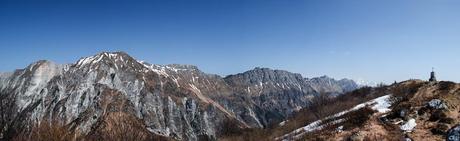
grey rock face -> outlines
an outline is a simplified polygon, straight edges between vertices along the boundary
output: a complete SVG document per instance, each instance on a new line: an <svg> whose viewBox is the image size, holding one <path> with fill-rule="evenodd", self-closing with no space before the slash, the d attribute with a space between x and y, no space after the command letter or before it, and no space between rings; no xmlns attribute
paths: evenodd
<svg viewBox="0 0 460 141"><path fill-rule="evenodd" d="M308 83L312 86L314 90L318 92L329 93L343 93L351 91L359 87L353 80L346 79L338 80L338 81L327 76L321 76L323 77L311 78L313 79L308 79L307 82Z"/></svg>
<svg viewBox="0 0 460 141"><path fill-rule="evenodd" d="M444 101L443 101L439 99L433 99L427 103L428 107L435 109L447 109L447 106Z"/></svg>
<svg viewBox="0 0 460 141"><path fill-rule="evenodd" d="M451 129L448 131L446 138L447 141L460 141L460 125L457 125L455 126Z"/></svg>
<svg viewBox="0 0 460 141"><path fill-rule="evenodd" d="M284 119L287 116L295 111L304 107L309 104L309 99L317 93L308 84L300 74L291 73L286 71L274 70L266 68L258 68L236 75L231 75L224 78L227 83L242 100L249 101L246 103L254 103L254 104L244 109L238 108L233 111L242 111L239 115L245 119L252 119L256 121L256 127L263 127L268 125L269 123ZM237 104L234 106L229 107L236 107L243 104Z"/></svg>
<svg viewBox="0 0 460 141"><path fill-rule="evenodd" d="M143 121L146 129L152 133L171 137L180 140L196 140L204 136L211 139L216 139L221 125L226 119L235 120L243 127L264 127L274 122L282 120L290 114L308 105L310 99L321 91L325 91L333 93L342 93L354 89L354 82L345 80L337 81L327 78L304 79L301 75L284 71L259 68L240 74L223 77L202 72L195 66L187 65L154 65L144 62L139 62L125 53L116 52L114 53L102 53L81 59L74 64L60 65L47 61L39 61L22 70L18 70L13 73L0 75L0 95L12 97L8 100L14 101L12 119L8 122L23 121L25 125L51 119L59 119L74 129L86 134L91 133L106 116L113 112L122 112L130 114ZM12 124L6 124L1 126L12 126Z"/></svg>

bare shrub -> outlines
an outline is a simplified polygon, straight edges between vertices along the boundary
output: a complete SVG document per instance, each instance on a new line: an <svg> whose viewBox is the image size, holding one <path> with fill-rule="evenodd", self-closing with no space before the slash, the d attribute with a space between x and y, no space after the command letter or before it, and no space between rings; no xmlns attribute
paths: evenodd
<svg viewBox="0 0 460 141"><path fill-rule="evenodd" d="M367 107L354 111L352 111L343 116L344 119L348 119L343 123L344 128L347 129L352 129L358 127L362 127L369 119L375 111L368 107Z"/></svg>
<svg viewBox="0 0 460 141"><path fill-rule="evenodd" d="M47 120L36 123L32 126L32 127L30 131L25 131L13 138L13 140L18 141L28 141L32 140L37 141L68 141L81 139L81 136L78 135L73 132L63 124L60 122L56 120L50 121L45 121Z"/></svg>
<svg viewBox="0 0 460 141"><path fill-rule="evenodd" d="M316 119L321 119L319 118L325 117L331 114L331 111L333 107L330 106L330 102L333 102L333 99L328 95L324 93L320 93L320 94L312 99L310 104L308 108L309 113L314 115Z"/></svg>
<svg viewBox="0 0 460 141"><path fill-rule="evenodd" d="M393 94L393 96L398 97L405 98L402 100L407 100L412 95L418 91L418 89L424 85L424 83L422 83L415 81L406 82L409 83L405 85L403 84L394 86L391 90Z"/></svg>
<svg viewBox="0 0 460 141"><path fill-rule="evenodd" d="M221 127L219 131L221 136L230 136L243 134L242 133L243 128L240 127L238 121L232 119L226 118L223 122Z"/></svg>
<svg viewBox="0 0 460 141"><path fill-rule="evenodd" d="M454 88L456 84L454 82L446 81L442 81L440 82L439 83L439 90L444 91L450 90Z"/></svg>
<svg viewBox="0 0 460 141"><path fill-rule="evenodd" d="M145 127L141 121L131 115L121 112L116 112L112 113L109 113L105 118L100 125L95 131L95 132L88 137L88 139L93 140L101 140L120 141L133 140L140 141L144 141L150 139L150 135L148 131L146 131Z"/></svg>
<svg viewBox="0 0 460 141"><path fill-rule="evenodd" d="M242 128L238 122L234 120L230 119L225 119L220 130L220 135L219 140L222 141L258 141L262 140L269 141L271 136L271 132L269 129L255 128Z"/></svg>

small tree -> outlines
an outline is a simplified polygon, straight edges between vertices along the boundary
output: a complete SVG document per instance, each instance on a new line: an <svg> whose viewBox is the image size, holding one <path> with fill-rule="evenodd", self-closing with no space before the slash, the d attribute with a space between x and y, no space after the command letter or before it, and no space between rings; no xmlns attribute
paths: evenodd
<svg viewBox="0 0 460 141"><path fill-rule="evenodd" d="M332 98L327 94L323 92L320 92L320 94L312 99L308 109L310 110L311 114L313 114L316 118L318 120L326 116L328 116L328 114L330 114L328 109L327 109L330 104L332 100Z"/></svg>

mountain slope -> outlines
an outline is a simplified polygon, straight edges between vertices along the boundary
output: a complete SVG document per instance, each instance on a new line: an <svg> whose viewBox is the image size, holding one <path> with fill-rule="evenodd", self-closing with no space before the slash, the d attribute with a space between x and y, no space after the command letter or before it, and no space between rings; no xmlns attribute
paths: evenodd
<svg viewBox="0 0 460 141"><path fill-rule="evenodd" d="M265 127L274 122L282 120L297 110L308 105L310 98L320 93L312 88L313 82L306 81L301 75L282 71L258 68L241 74L233 75L223 78L219 76L205 73L194 66L188 65L154 65L144 62L138 61L127 54L122 52L104 52L93 56L82 58L74 64L60 65L47 61L39 61L22 70L18 70L11 74L0 74L0 96L2 111L2 122L1 138L9 139L31 127L34 123L54 120L62 122L71 130L84 136L95 136L117 124L117 118L123 117L132 121L140 121L141 125L137 130L180 140L193 140L216 139L220 132L220 127L227 121L235 121L237 126L244 128ZM355 85L354 81L343 83L339 89L325 89L330 93L340 93L354 88L349 87ZM321 86L320 82L316 83L316 87Z"/></svg>
<svg viewBox="0 0 460 141"><path fill-rule="evenodd" d="M418 80L410 80L388 86L384 86L379 88L373 88L373 92L367 93L374 96L385 95L384 96L356 106L352 109L343 111L321 119L315 122L310 122L307 126L288 132L282 136L278 136L275 140L350 140L356 141L365 140L430 140L434 141L451 140L458 140L459 128L458 123L460 122L459 113L460 100L458 96L460 93L460 85L452 82L429 82ZM385 98L385 103L380 99ZM376 102L376 104L371 103Z"/></svg>

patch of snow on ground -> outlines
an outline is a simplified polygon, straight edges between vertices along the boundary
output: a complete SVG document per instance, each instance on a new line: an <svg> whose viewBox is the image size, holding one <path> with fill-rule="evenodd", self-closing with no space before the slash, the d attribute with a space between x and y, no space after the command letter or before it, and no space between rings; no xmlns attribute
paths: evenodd
<svg viewBox="0 0 460 141"><path fill-rule="evenodd" d="M405 124L401 125L400 129L407 132L411 132L416 126L417 125L415 119L409 119Z"/></svg>
<svg viewBox="0 0 460 141"><path fill-rule="evenodd" d="M282 121L284 122L279 123L279 126L284 126L285 125L287 121Z"/></svg>
<svg viewBox="0 0 460 141"><path fill-rule="evenodd" d="M310 124L303 128L303 130L306 132L304 133L312 132L314 131L323 129L324 125L319 125L322 124L322 120L318 120L320 121L315 122L312 124ZM332 125L343 122L344 121L346 120L342 119L338 119L340 120L336 120L330 123L329 125ZM330 119L329 117L328 119Z"/></svg>
<svg viewBox="0 0 460 141"><path fill-rule="evenodd" d="M340 126L336 128L336 131L339 132L343 132L343 130L344 126Z"/></svg>
<svg viewBox="0 0 460 141"><path fill-rule="evenodd" d="M374 103L375 101L375 105L371 107L374 110L378 111L380 113L385 113L391 111L391 109L389 108L391 105L390 98L391 96L389 95L385 95L387 96L383 96L373 100Z"/></svg>

